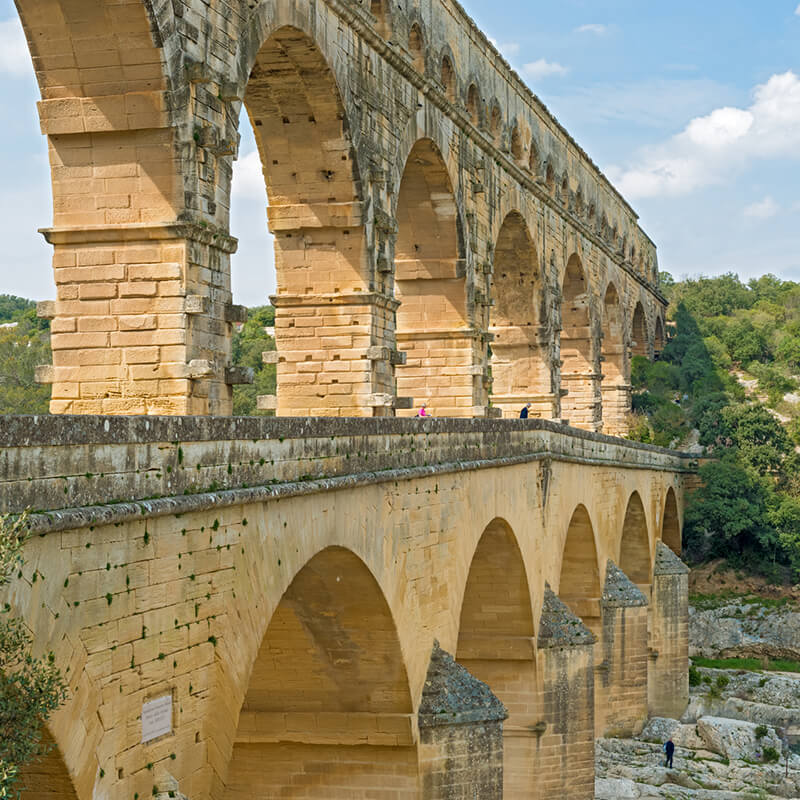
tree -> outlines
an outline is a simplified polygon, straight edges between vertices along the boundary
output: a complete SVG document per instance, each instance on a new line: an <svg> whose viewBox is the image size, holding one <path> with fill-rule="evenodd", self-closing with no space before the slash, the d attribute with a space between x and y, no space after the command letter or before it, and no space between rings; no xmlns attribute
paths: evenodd
<svg viewBox="0 0 800 800"><path fill-rule="evenodd" d="M779 470L791 447L789 436L784 428L767 408L761 405L738 405L725 408L721 413L723 423L732 445L738 449L740 459L747 465L753 468L762 476L775 473Z"/></svg>
<svg viewBox="0 0 800 800"><path fill-rule="evenodd" d="M32 636L22 621L11 616L11 607L7 604L0 614L0 798L11 797L22 766L45 754L41 733L47 717L66 700L66 687L60 672L55 665L52 653L40 659L31 654ZM21 570L23 564L22 549L26 538L27 522L26 514L15 519L0 516L0 588L8 585Z"/></svg>
<svg viewBox="0 0 800 800"><path fill-rule="evenodd" d="M778 535L768 517L769 490L766 484L731 457L707 464L700 468L701 487L689 496L685 518L686 551L697 561L720 556L741 564L746 556L750 556L752 564L761 564L770 559L774 561L780 546Z"/></svg>
<svg viewBox="0 0 800 800"><path fill-rule="evenodd" d="M275 394L276 388L276 365L264 365L262 356L263 352L276 350L275 339L264 329L274 326L275 310L271 305L250 309L247 321L239 332L235 335L233 345L233 362L238 366L251 367L254 371L254 384L234 387L234 414L240 416L250 416L258 414L257 405L257 396Z"/></svg>
<svg viewBox="0 0 800 800"><path fill-rule="evenodd" d="M48 414L50 389L35 382L35 367L41 365L50 363L51 357L48 335L33 323L31 319L23 318L13 327L0 328L0 414Z"/></svg>

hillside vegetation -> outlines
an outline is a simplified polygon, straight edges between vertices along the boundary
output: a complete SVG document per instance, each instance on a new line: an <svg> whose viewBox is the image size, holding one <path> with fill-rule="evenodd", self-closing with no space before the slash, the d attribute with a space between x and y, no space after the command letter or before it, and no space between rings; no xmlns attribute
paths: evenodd
<svg viewBox="0 0 800 800"><path fill-rule="evenodd" d="M738 568L793 582L800 578L800 409L800 398L793 394L800 386L800 284L781 281L770 274L744 284L732 273L716 278L698 278L675 283L668 274L663 277L674 327L660 360L633 359L634 415L632 438L665 446L696 442L715 458L701 466L702 487L688 499L684 539L687 557L696 563L722 557Z"/></svg>

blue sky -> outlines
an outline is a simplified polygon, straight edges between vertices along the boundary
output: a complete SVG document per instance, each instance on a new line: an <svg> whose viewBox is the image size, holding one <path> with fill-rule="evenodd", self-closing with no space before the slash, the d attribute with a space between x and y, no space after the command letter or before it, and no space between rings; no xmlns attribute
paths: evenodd
<svg viewBox="0 0 800 800"><path fill-rule="evenodd" d="M678 276L738 271L744 278L769 272L800 281L800 192L800 8L795 0L770 0L766 3L674 0L670 4L629 0L559 0L558 4L517 0L466 0L464 6L526 81L622 191L641 215L641 223L658 245L661 268ZM41 299L54 296L49 248L35 229L51 223L51 205L45 141L39 132L35 103L38 93L11 0L0 0L0 171L0 235L4 244L0 262L0 291ZM241 241L233 266L234 292L238 303L263 303L274 289L271 244L265 229L265 197L251 135L246 124L234 186L232 231Z"/></svg>

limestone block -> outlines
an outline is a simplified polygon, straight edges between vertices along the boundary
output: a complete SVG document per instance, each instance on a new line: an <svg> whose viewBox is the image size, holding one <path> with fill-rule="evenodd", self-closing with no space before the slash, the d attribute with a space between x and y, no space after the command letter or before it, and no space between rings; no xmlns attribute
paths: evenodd
<svg viewBox="0 0 800 800"><path fill-rule="evenodd" d="M276 410L278 401L276 395L260 395L257 399L257 406L258 410L263 411Z"/></svg>
<svg viewBox="0 0 800 800"><path fill-rule="evenodd" d="M699 736L705 744L706 749L724 756L730 759L743 759L758 760L765 746L772 747L780 753L782 749L782 743L774 729L768 729L767 735L759 739L756 735L757 724L753 723L716 717L703 717L697 721L697 731Z"/></svg>
<svg viewBox="0 0 800 800"><path fill-rule="evenodd" d="M235 366L237 367L227 367L225 370L225 383L228 385L250 385L254 383L254 372L253 368Z"/></svg>
<svg viewBox="0 0 800 800"><path fill-rule="evenodd" d="M54 384L56 377L56 373L55 368L51 365L40 365L35 368L34 377L35 382L39 384Z"/></svg>

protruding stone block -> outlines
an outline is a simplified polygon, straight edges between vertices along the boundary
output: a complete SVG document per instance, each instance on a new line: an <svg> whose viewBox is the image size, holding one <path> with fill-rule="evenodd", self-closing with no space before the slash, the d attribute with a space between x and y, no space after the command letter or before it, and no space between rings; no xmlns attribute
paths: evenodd
<svg viewBox="0 0 800 800"><path fill-rule="evenodd" d="M227 385L251 385L254 381L254 370L249 367L234 366L232 367L227 367L225 371L225 381Z"/></svg>
<svg viewBox="0 0 800 800"><path fill-rule="evenodd" d="M184 377L193 380L216 376L216 370L215 365L211 361L203 359L194 359L187 364Z"/></svg>
<svg viewBox="0 0 800 800"><path fill-rule="evenodd" d="M257 409L260 411L275 411L277 408L277 395L261 395L257 397Z"/></svg>
<svg viewBox="0 0 800 800"><path fill-rule="evenodd" d="M55 381L55 368L51 365L40 365L35 368L34 375L34 379L37 384L53 384Z"/></svg>
<svg viewBox="0 0 800 800"><path fill-rule="evenodd" d="M244 323L247 321L248 311L246 306L233 304L229 304L225 306L224 317L226 322L231 323Z"/></svg>
<svg viewBox="0 0 800 800"><path fill-rule="evenodd" d="M208 297L203 295L187 295L184 300L184 313L191 315L207 314L210 309L210 301Z"/></svg>
<svg viewBox="0 0 800 800"><path fill-rule="evenodd" d="M486 684L480 681L459 664L435 642L419 710L420 746L420 766L422 777L422 796L444 800L500 800L503 796L503 722L507 716L506 709Z"/></svg>
<svg viewBox="0 0 800 800"><path fill-rule="evenodd" d="M547 584L538 637L539 667L543 690L542 717L546 725L537 754L536 772L540 776L539 797L566 800L592 800L594 796L594 635L551 590Z"/></svg>
<svg viewBox="0 0 800 800"><path fill-rule="evenodd" d="M37 317L44 319L53 320L56 316L56 303L53 301L39 301L36 306Z"/></svg>
<svg viewBox="0 0 800 800"><path fill-rule="evenodd" d="M262 354L262 362L265 364L277 364L279 360L279 356L278 351L264 351Z"/></svg>
<svg viewBox="0 0 800 800"><path fill-rule="evenodd" d="M641 732L647 717L648 621L648 599L612 560L607 563L606 581L601 602L602 637L600 647L602 661L596 670L595 693L596 730L599 736L617 736L630 737Z"/></svg>
<svg viewBox="0 0 800 800"><path fill-rule="evenodd" d="M664 542L657 542L650 613L650 658L648 672L648 702L650 715L680 719L689 701L688 667L688 579L689 569Z"/></svg>

